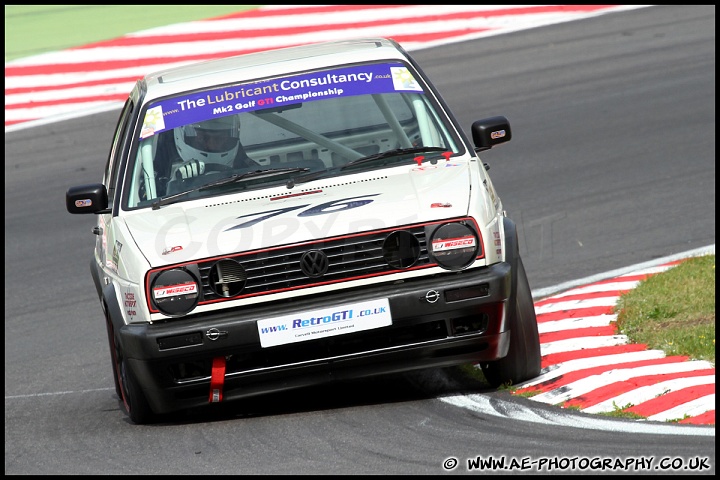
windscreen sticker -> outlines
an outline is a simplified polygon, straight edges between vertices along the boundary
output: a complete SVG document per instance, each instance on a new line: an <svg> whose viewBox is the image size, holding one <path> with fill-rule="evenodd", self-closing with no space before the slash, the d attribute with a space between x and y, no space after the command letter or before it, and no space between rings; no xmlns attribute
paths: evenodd
<svg viewBox="0 0 720 480"><path fill-rule="evenodd" d="M143 139L176 127L238 112L248 112L297 104L310 101L349 96L388 93L407 91L422 92L422 88L407 67L401 64L374 64L350 67L279 78L248 84L231 86L180 96L155 103L147 110L140 136Z"/></svg>

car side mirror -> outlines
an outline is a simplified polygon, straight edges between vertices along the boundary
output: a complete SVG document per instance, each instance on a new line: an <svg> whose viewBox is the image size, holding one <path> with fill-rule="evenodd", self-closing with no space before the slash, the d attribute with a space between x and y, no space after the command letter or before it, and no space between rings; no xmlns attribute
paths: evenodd
<svg viewBox="0 0 720 480"><path fill-rule="evenodd" d="M476 121L472 124L471 129L472 136L476 152L487 150L499 144L508 142L512 139L512 134L509 122L505 116L496 116Z"/></svg>
<svg viewBox="0 0 720 480"><path fill-rule="evenodd" d="M91 214L101 212L108 209L108 196L106 187L102 184L90 184L72 187L66 192L66 207L69 213L74 214Z"/></svg>

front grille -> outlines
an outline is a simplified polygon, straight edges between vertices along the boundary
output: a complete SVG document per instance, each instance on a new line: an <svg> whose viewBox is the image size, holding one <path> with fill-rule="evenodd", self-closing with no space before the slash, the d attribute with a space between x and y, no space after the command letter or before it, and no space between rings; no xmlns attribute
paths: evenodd
<svg viewBox="0 0 720 480"><path fill-rule="evenodd" d="M418 250L407 255L415 256L409 264L414 268L431 266L427 246L425 225L416 225L397 229L347 236L256 252L251 252L198 263L203 290L203 303L227 297L217 286L216 278L228 278L221 273L228 259L234 260L244 270L244 276L234 271L232 277L243 283L243 289L233 298L241 298L274 292L304 288L315 285L325 284L392 273L405 270L393 267L388 262L388 251L386 240L394 232L401 230L410 234L417 240ZM302 260L303 255L312 251L321 251L327 258L327 265L323 276L309 276ZM394 257L403 253L393 252ZM399 262L390 261L397 266Z"/></svg>
<svg viewBox="0 0 720 480"><path fill-rule="evenodd" d="M184 272L182 278L188 277L200 281L202 293L199 299L199 305L294 290L438 266L438 262L432 255L430 243L438 241L434 236L449 225L456 224L464 225L477 235L479 247L475 253L475 259L483 258L482 238L473 218L465 217L434 222L408 225L368 232L353 234L205 259L200 261L162 267L149 272L145 280L151 314L162 311L153 298L152 290L155 281L165 272L171 271ZM458 267L444 257L443 268L450 269ZM473 258L464 258L460 263L468 263ZM446 234L442 234L440 241L446 240Z"/></svg>

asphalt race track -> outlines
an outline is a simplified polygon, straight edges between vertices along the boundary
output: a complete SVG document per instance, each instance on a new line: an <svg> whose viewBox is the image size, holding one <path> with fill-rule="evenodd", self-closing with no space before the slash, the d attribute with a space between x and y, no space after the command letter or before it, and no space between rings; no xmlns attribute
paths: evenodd
<svg viewBox="0 0 720 480"><path fill-rule="evenodd" d="M340 384L265 397L207 412L189 412L168 425L136 426L129 423L116 402L101 312L87 268L93 248L92 218L68 215L63 198L68 187L100 180L118 111L107 112L11 132L5 135L5 474L411 474L478 473L492 468L476 459L508 461L499 473L715 473L715 427L620 420L564 409L485 388L451 369ZM414 54L464 126L486 116L506 115L513 125L513 141L482 155L510 216L519 221L523 258L534 291L715 245L715 6L655 6L420 50Z"/></svg>

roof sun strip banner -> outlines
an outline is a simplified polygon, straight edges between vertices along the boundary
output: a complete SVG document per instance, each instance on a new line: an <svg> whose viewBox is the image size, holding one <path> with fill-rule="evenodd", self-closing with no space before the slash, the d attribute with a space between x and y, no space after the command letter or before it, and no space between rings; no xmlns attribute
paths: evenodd
<svg viewBox="0 0 720 480"><path fill-rule="evenodd" d="M310 101L349 96L401 92L423 92L422 87L404 64L394 64L371 64L320 71L284 77L241 85L230 86L183 95L155 102L146 111L140 138L144 139L170 129L235 113L249 112L271 108L278 108Z"/></svg>

